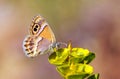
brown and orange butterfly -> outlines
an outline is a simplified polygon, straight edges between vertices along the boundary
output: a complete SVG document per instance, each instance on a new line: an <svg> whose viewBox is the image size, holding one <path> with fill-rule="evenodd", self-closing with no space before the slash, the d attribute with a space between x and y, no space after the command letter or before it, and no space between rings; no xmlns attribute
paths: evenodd
<svg viewBox="0 0 120 79"><path fill-rule="evenodd" d="M29 31L31 33L27 36L25 38L23 42L23 49L25 53L28 57L34 57L40 54L40 55L43 54L53 51L53 48L58 46L59 44L60 43L56 43L56 40L54 34L49 25L46 21L42 16L38 15L39 16L35 16L32 21L32 25L31 23Z"/></svg>

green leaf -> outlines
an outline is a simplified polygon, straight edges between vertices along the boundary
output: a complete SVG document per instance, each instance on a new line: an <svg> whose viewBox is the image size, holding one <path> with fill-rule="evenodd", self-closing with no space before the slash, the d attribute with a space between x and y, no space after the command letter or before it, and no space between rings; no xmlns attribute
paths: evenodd
<svg viewBox="0 0 120 79"><path fill-rule="evenodd" d="M59 73L63 76L65 76L70 72L72 71L69 69L69 65L61 65L63 66L59 66L56 68Z"/></svg>
<svg viewBox="0 0 120 79"><path fill-rule="evenodd" d="M76 74L74 75L70 75L65 78L67 79L83 79L89 75L87 74Z"/></svg>
<svg viewBox="0 0 120 79"><path fill-rule="evenodd" d="M93 67L89 65L85 64L71 64L70 69L71 70L77 73L81 73L92 74L93 72Z"/></svg>
<svg viewBox="0 0 120 79"><path fill-rule="evenodd" d="M88 56L87 55L81 63L85 63L88 64L95 58L95 54L91 52L90 52Z"/></svg>
<svg viewBox="0 0 120 79"><path fill-rule="evenodd" d="M69 49L65 48L61 49L59 49L50 55L48 60L49 60L50 63L56 65L62 65L68 57L69 51Z"/></svg>
<svg viewBox="0 0 120 79"><path fill-rule="evenodd" d="M92 75L87 79L99 79L99 74L94 74Z"/></svg>
<svg viewBox="0 0 120 79"><path fill-rule="evenodd" d="M67 63L67 65L58 66L57 69L58 72L63 76L73 75L73 74L75 75L80 74L78 75L83 74L90 74L88 75L92 74L93 70L93 67L89 65L85 64L71 64L70 67Z"/></svg>
<svg viewBox="0 0 120 79"><path fill-rule="evenodd" d="M71 64L72 62L76 63L87 63L87 64L91 62L95 57L95 54L90 52L86 49L80 48L73 48L71 53L70 51L71 57L69 59Z"/></svg>
<svg viewBox="0 0 120 79"><path fill-rule="evenodd" d="M89 65L86 64L85 67L84 71L88 74L92 74L93 72L93 67Z"/></svg>
<svg viewBox="0 0 120 79"><path fill-rule="evenodd" d="M77 63L75 64L79 63L78 64L83 61L84 58L80 58L70 57L69 59L69 63L75 63L73 64ZM83 62L83 64L84 64L84 63Z"/></svg>
<svg viewBox="0 0 120 79"><path fill-rule="evenodd" d="M70 53L73 57L77 58L81 58L85 57L89 55L89 50L81 48L73 48L71 53Z"/></svg>

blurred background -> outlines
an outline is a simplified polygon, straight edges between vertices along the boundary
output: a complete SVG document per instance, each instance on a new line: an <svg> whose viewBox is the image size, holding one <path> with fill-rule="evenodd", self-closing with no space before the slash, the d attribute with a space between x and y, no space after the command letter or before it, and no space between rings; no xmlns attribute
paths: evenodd
<svg viewBox="0 0 120 79"><path fill-rule="evenodd" d="M86 48L93 52L95 52L96 56L95 60L93 61L91 65L93 65L96 73L99 72L100 74L100 79L120 79L119 72L120 74L120 62L119 64L120 58L120 1L118 0L0 0L0 79L63 79L60 75L55 69L55 66L49 64L48 59L48 55L44 55L31 59L25 56L25 55L22 48L22 44L23 40L28 33L28 29L31 23L32 19L32 17L38 14L40 14L44 17L45 17L55 34L57 41L63 42L67 42L66 43L70 40L72 41L73 47L81 47Z"/></svg>

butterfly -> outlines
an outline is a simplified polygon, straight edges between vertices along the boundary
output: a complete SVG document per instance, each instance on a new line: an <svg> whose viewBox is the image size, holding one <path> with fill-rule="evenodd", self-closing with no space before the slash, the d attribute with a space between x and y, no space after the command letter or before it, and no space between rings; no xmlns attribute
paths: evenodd
<svg viewBox="0 0 120 79"><path fill-rule="evenodd" d="M23 49L25 53L28 57L34 57L39 55L40 53L40 55L45 54L49 52L53 52L53 48L57 47L56 48L59 46L59 43L56 43L56 39L53 32L50 27L49 25L43 17L39 15L38 15L34 17L30 26L29 31L29 35L26 36L23 42Z"/></svg>

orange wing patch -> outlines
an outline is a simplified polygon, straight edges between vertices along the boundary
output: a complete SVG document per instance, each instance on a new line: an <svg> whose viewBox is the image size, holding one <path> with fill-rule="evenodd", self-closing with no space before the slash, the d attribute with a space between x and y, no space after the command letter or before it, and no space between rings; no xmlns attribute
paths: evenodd
<svg viewBox="0 0 120 79"><path fill-rule="evenodd" d="M46 25L40 34L40 37L42 37L52 42L55 41L55 38L53 33L48 25Z"/></svg>

